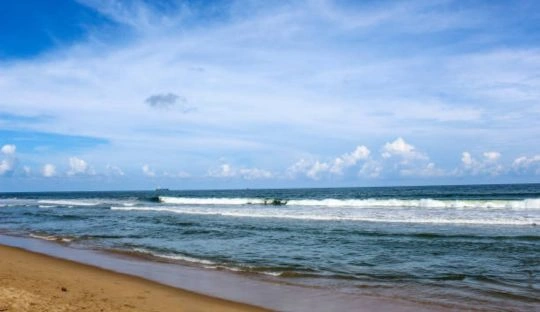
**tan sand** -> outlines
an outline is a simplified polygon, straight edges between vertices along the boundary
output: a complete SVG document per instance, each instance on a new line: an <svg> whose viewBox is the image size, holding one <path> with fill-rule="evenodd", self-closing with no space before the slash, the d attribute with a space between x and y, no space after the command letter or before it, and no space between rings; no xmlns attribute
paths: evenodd
<svg viewBox="0 0 540 312"><path fill-rule="evenodd" d="M29 311L145 311L266 311L261 308L216 298L163 285L143 279L65 260L34 253L15 248L0 245L0 312Z"/></svg>

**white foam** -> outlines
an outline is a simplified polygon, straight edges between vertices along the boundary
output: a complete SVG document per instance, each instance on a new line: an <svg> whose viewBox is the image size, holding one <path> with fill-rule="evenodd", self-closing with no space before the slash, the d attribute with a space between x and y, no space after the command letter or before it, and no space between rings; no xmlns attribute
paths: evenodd
<svg viewBox="0 0 540 312"><path fill-rule="evenodd" d="M330 199L304 199L281 201L288 206L329 207L368 208L384 207L385 208L443 208L466 209L472 208L495 209L540 209L540 199L536 198L532 199L514 200L456 200L420 199ZM203 198L175 197L159 196L160 202L167 204L182 205L265 205L272 204L273 199L250 198Z"/></svg>
<svg viewBox="0 0 540 312"><path fill-rule="evenodd" d="M222 270L224 270L234 272L247 272L266 275L276 277L278 277L284 274L284 272L262 271L251 271L249 266L245 269L233 266L215 265L204 265L203 267L207 269Z"/></svg>
<svg viewBox="0 0 540 312"><path fill-rule="evenodd" d="M51 241L59 241L66 242L70 242L74 239L69 238L52 236L53 235L45 235L29 234L30 237L44 240Z"/></svg>
<svg viewBox="0 0 540 312"><path fill-rule="evenodd" d="M159 254L155 253L143 248L135 248L132 250L139 252L147 254L149 254L155 257L173 260L177 260L186 262L197 263L207 265L213 265L216 263L209 260L195 258L187 256L175 254L176 255L164 254Z"/></svg>
<svg viewBox="0 0 540 312"><path fill-rule="evenodd" d="M342 200L336 199L308 200L290 200L287 205L306 206L334 207L369 208L381 207L390 208L453 208L457 209L474 208L512 209L540 209L540 199L508 200L458 200L414 199L348 199Z"/></svg>
<svg viewBox="0 0 540 312"><path fill-rule="evenodd" d="M13 198L10 198L6 199L0 199L0 205L5 207L22 206L35 205L36 201L32 199L23 199Z"/></svg>
<svg viewBox="0 0 540 312"><path fill-rule="evenodd" d="M268 271L264 271L262 272L258 272L265 275L267 275L277 277L281 276L285 272L274 272Z"/></svg>
<svg viewBox="0 0 540 312"><path fill-rule="evenodd" d="M101 202L97 201L83 200L39 200L38 203L47 205L51 205L72 206L95 206L100 204Z"/></svg>
<svg viewBox="0 0 540 312"><path fill-rule="evenodd" d="M268 203L272 201L258 198L197 198L179 197L175 197L159 196L160 202L168 204L187 205L246 205L250 204L259 205L263 205Z"/></svg>
<svg viewBox="0 0 540 312"><path fill-rule="evenodd" d="M399 223L411 223L452 224L505 225L525 225L540 224L540 213L529 214L514 211L497 213L493 213L488 210L470 210L466 212L457 212L453 210L443 210L439 211L429 210L427 214L423 209L411 209L399 211L384 209L361 209L351 210L347 208L339 209L333 209L309 207L269 208L252 207L244 208L229 208L177 206L148 206L144 207L111 207L112 210L169 212L173 213L199 215L212 215L245 218L272 218L329 221L353 221Z"/></svg>

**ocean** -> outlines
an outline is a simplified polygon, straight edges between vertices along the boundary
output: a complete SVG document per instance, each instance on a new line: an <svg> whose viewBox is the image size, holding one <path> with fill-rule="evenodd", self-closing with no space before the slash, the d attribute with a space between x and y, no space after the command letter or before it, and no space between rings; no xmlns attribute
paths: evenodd
<svg viewBox="0 0 540 312"><path fill-rule="evenodd" d="M504 185L395 187L357 188L238 190L86 192L0 193L0 233L52 241L76 249L94 249L209 270L228 271L245 277L307 288L323 289L342 294L396 298L442 308L501 311L540 311L540 183Z"/></svg>

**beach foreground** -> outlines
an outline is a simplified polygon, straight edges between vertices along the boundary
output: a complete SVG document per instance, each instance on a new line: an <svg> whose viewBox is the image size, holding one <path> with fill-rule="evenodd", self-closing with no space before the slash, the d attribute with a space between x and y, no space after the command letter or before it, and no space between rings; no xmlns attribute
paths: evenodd
<svg viewBox="0 0 540 312"><path fill-rule="evenodd" d="M0 245L0 311L156 311L264 311L264 309L248 305L211 297L163 285L140 278L117 273L94 267L27 251L16 248Z"/></svg>

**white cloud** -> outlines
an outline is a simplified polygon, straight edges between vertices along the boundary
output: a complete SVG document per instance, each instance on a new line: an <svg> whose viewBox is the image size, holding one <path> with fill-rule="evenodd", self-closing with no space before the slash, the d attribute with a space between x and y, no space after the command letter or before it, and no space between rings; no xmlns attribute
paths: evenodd
<svg viewBox="0 0 540 312"><path fill-rule="evenodd" d="M151 168L148 164L144 164L141 169L144 175L150 177L155 177L156 175L155 171L152 169Z"/></svg>
<svg viewBox="0 0 540 312"><path fill-rule="evenodd" d="M340 157L336 158L330 168L330 172L336 174L342 174L344 169L356 165L359 160L364 160L368 158L370 154L370 150L365 146L361 145L356 147L354 151L350 153L344 154Z"/></svg>
<svg viewBox="0 0 540 312"><path fill-rule="evenodd" d="M221 164L217 170L209 170L208 172L208 176L213 177L220 178L224 178L231 177L235 176L235 171L230 164L224 163L226 164Z"/></svg>
<svg viewBox="0 0 540 312"><path fill-rule="evenodd" d="M376 178L380 176L383 170L383 166L381 162L372 160L365 163L364 164L358 173L360 177L361 176L372 178Z"/></svg>
<svg viewBox="0 0 540 312"><path fill-rule="evenodd" d="M306 172L306 176L312 179L317 180L321 177L318 175L322 173L323 172L327 172L330 167L327 163L316 161Z"/></svg>
<svg viewBox="0 0 540 312"><path fill-rule="evenodd" d="M430 159L428 155L420 151L414 146L406 142L402 137L399 137L392 142L388 142L383 146L381 156L386 163L391 162L398 159L398 163L393 163L390 170L394 170L402 176L415 177L437 177L447 175L443 169L437 167Z"/></svg>
<svg viewBox="0 0 540 312"><path fill-rule="evenodd" d="M464 152L462 153L462 157L461 159L462 163L466 168L470 168L473 164L474 161L470 153L468 152Z"/></svg>
<svg viewBox="0 0 540 312"><path fill-rule="evenodd" d="M2 145L1 152L5 155L14 155L16 151L16 146L11 144L7 144L3 146Z"/></svg>
<svg viewBox="0 0 540 312"><path fill-rule="evenodd" d="M329 174L342 175L346 169L357 165L360 160L368 160L371 151L364 145L359 145L352 152L341 155L330 162L324 162L317 160L310 161L303 159L301 159L287 169L287 174L291 179L299 174L302 174L314 180L319 180L322 174L328 173Z"/></svg>
<svg viewBox="0 0 540 312"><path fill-rule="evenodd" d="M220 165L219 169L215 170L209 170L207 175L210 177L219 178L225 178L240 177L247 180L260 179L265 179L273 177L273 174L269 171L263 169L255 168L241 168L237 169L227 163L223 163L225 164Z"/></svg>
<svg viewBox="0 0 540 312"><path fill-rule="evenodd" d="M293 178L297 176L299 174L304 174L309 168L312 164L311 162L303 158L302 158L292 165L287 169L287 175L289 178Z"/></svg>
<svg viewBox="0 0 540 312"><path fill-rule="evenodd" d="M11 144L7 144L3 146L0 150L5 157L6 158L1 161L0 162L0 176L12 174L15 169L16 163L17 163L15 155L16 150L16 146Z"/></svg>
<svg viewBox="0 0 540 312"><path fill-rule="evenodd" d="M401 158L403 163L406 163L413 160L427 160L428 158L426 155L416 150L414 146L406 142L403 138L400 137L392 142L387 142L384 146L382 150L382 157L386 159L396 156Z"/></svg>
<svg viewBox="0 0 540 312"><path fill-rule="evenodd" d="M494 162L499 160L501 156L502 155L498 152L492 151L488 152L484 152L483 155L486 160L487 161Z"/></svg>
<svg viewBox="0 0 540 312"><path fill-rule="evenodd" d="M95 171L90 167L86 161L77 157L70 157L69 160L69 169L67 173L68 175L72 175L85 174L91 175L95 174Z"/></svg>
<svg viewBox="0 0 540 312"><path fill-rule="evenodd" d="M515 159L512 164L512 169L517 172L519 173L523 173L532 172L536 174L540 174L540 153L539 155L535 155L530 157L522 156Z"/></svg>
<svg viewBox="0 0 540 312"><path fill-rule="evenodd" d="M483 158L479 159L474 158L470 153L465 151L462 154L461 160L462 164L462 168L456 170L456 174L461 175L467 173L473 175L480 175L485 174L495 176L502 174L504 171L504 167L499 162L501 155L499 152L493 151L483 152Z"/></svg>
<svg viewBox="0 0 540 312"><path fill-rule="evenodd" d="M42 175L45 177L52 177L56 175L56 167L52 164L45 164L42 169Z"/></svg>
<svg viewBox="0 0 540 312"><path fill-rule="evenodd" d="M12 171L13 170L13 166L12 163L7 160L2 160L0 163L0 175L2 175L7 174L7 173Z"/></svg>

